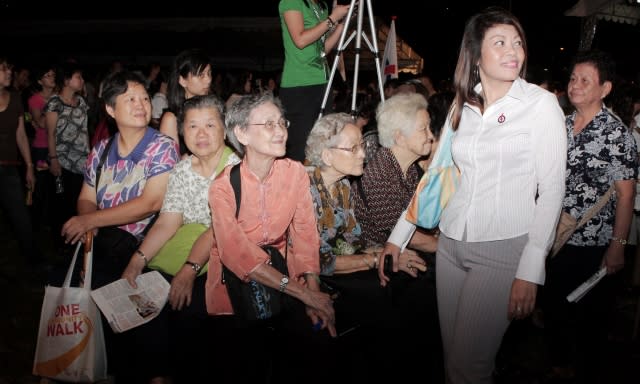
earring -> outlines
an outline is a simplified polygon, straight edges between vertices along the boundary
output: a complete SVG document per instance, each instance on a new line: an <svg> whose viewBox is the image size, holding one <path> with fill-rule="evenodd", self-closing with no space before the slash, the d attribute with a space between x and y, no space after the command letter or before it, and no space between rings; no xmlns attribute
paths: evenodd
<svg viewBox="0 0 640 384"><path fill-rule="evenodd" d="M473 74L474 78L474 83L476 83L480 82L479 67L479 66L480 65L476 64Z"/></svg>

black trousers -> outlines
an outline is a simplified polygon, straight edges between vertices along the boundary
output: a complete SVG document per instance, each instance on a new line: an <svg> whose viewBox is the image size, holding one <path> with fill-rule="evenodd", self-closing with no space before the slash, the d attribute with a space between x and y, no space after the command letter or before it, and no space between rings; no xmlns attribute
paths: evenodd
<svg viewBox="0 0 640 384"><path fill-rule="evenodd" d="M283 105L286 118L291 122L288 133L286 156L297 161L303 162L305 158L305 150L307 137L319 115L326 86L326 84L286 88L281 88L279 92L279 97ZM328 107L332 105L327 101Z"/></svg>
<svg viewBox="0 0 640 384"><path fill-rule="evenodd" d="M609 322L609 316L613 308L614 300L614 277L606 276L577 303L569 303L566 299L567 295L600 269L606 247L581 247L566 245L558 254L547 262L547 274L542 302L545 319L545 336L548 346L551 365L561 367L574 366L581 382L604 382L600 376L600 370L603 366L604 350Z"/></svg>

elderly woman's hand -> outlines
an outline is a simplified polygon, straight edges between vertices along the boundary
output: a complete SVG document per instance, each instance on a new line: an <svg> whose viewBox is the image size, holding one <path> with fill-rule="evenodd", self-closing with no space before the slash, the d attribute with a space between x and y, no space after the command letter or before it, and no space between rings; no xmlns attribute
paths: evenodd
<svg viewBox="0 0 640 384"><path fill-rule="evenodd" d="M302 301L307 305L306 312L311 319L314 327L318 330L323 329L327 329L332 337L336 337L337 333L335 327L335 314L333 306L333 302L329 295L323 292L306 289L306 298Z"/></svg>
<svg viewBox="0 0 640 384"><path fill-rule="evenodd" d="M181 268L172 280L169 295L169 302L173 310L181 310L191 304L192 295L194 282L197 275L189 265L186 265Z"/></svg>
<svg viewBox="0 0 640 384"><path fill-rule="evenodd" d="M392 259L393 269L394 273L398 271L398 265L400 253L400 248L394 244L387 242L384 247L380 255L378 262L378 274L380 281L381 286L385 286L391 279L385 275L384 271L385 257L391 257Z"/></svg>
<svg viewBox="0 0 640 384"><path fill-rule="evenodd" d="M134 253L130 260L121 277L122 278L128 281L130 286L135 289L137 288L136 279L142 272L145 266L145 260L136 253Z"/></svg>
<svg viewBox="0 0 640 384"><path fill-rule="evenodd" d="M398 269L408 274L413 277L417 277L418 271L423 272L427 271L427 266L425 261L414 251L409 249L405 249L399 256L399 261Z"/></svg>

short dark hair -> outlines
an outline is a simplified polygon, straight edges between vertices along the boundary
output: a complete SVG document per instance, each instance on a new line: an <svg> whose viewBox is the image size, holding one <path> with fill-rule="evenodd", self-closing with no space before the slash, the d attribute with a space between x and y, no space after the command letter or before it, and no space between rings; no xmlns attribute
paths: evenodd
<svg viewBox="0 0 640 384"><path fill-rule="evenodd" d="M70 61L66 61L59 65L58 65L55 71L55 80L56 86L60 91L64 86L65 80L68 80L72 78L74 74L78 73L82 74L83 70L79 63Z"/></svg>
<svg viewBox="0 0 640 384"><path fill-rule="evenodd" d="M616 72L616 63L610 54L600 50L595 49L591 50L586 50L578 52L572 61L572 69L578 64L582 64L587 63L593 65L598 72L600 84L602 84L607 81L613 82Z"/></svg>
<svg viewBox="0 0 640 384"><path fill-rule="evenodd" d="M115 107L116 98L127 91L129 87L129 82L140 83L144 88L145 84L145 79L138 73L127 70L117 72L113 73L105 79L102 95L105 104L111 107Z"/></svg>
<svg viewBox="0 0 640 384"><path fill-rule="evenodd" d="M199 109L212 108L218 111L221 119L224 123L225 114L224 116L224 104L220 98L213 94L208 94L210 95L194 96L186 100L185 100L178 116L178 128L180 135L184 135L184 128L183 126L185 117L188 111L195 109Z"/></svg>

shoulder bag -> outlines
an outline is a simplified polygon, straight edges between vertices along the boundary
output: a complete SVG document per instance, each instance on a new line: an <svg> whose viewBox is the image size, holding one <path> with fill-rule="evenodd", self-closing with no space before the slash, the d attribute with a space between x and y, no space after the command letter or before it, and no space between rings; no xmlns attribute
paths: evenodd
<svg viewBox="0 0 640 384"><path fill-rule="evenodd" d="M230 299L234 313L240 320L251 322L268 319L279 315L283 310L285 306L286 294L276 289L257 282L253 280L245 282L237 276L230 270L226 266L222 265L222 281L226 286L228 295ZM288 276L288 271L286 259L287 252L285 247L285 257L274 247L270 246L262 246L262 248L270 257L270 265L284 275ZM236 219L240 210L241 193L240 164L235 164L231 170L230 175L231 184L234 190L236 203Z"/></svg>
<svg viewBox="0 0 640 384"><path fill-rule="evenodd" d="M427 170L423 175L417 187L413 197L407 209L406 219L410 222L420 227L427 229L432 229L437 227L440 221L440 217L450 198L456 190L459 183L460 173L453 161L451 150L453 137L453 130L451 126L450 119L448 119L441 136L439 145L432 161Z"/></svg>
<svg viewBox="0 0 640 384"><path fill-rule="evenodd" d="M570 239L574 232L585 224L602 209L609 200L615 189L614 185L612 184L608 191L583 215L579 222L573 216L566 212L561 213L559 221L557 225L555 239L552 247L550 256L553 257L560 251L566 242Z"/></svg>

